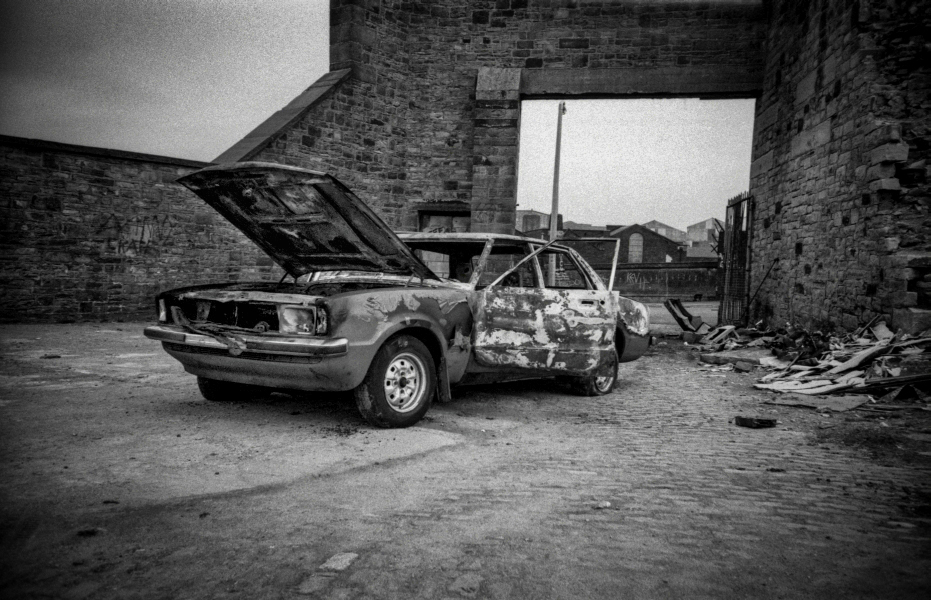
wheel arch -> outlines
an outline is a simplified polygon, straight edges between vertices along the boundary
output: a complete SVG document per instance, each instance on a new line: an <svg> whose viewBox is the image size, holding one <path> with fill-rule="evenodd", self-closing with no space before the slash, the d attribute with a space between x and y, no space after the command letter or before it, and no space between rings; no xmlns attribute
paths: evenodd
<svg viewBox="0 0 931 600"><path fill-rule="evenodd" d="M624 355L624 351L627 344L627 340L625 332L623 327L617 327L615 333L615 347L619 361L621 361Z"/></svg>
<svg viewBox="0 0 931 600"><path fill-rule="evenodd" d="M390 333L382 342L379 346L379 349L392 340L402 335L407 335L415 338L422 342L428 349L434 362L434 368L438 368L440 362L444 356L444 350L439 340L434 332L428 326L422 325L412 325L395 330Z"/></svg>

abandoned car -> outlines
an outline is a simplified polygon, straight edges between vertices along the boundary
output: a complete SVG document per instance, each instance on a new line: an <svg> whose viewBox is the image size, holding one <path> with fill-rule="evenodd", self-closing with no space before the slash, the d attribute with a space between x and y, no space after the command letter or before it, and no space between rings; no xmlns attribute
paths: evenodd
<svg viewBox="0 0 931 600"><path fill-rule="evenodd" d="M564 245L519 236L475 233L394 234L369 207L332 176L299 168L263 163L241 163L205 168L179 180L230 221L273 258L287 273L279 282L229 283L180 288L157 295L158 324L145 328L145 336L162 342L164 349L196 377L204 398L221 400L280 391L353 391L360 415L377 427L406 427L422 419L434 399L449 400L451 385L534 377L560 377L581 395L606 395L615 385L619 362L636 360L650 345L647 307L611 292L581 256Z"/></svg>

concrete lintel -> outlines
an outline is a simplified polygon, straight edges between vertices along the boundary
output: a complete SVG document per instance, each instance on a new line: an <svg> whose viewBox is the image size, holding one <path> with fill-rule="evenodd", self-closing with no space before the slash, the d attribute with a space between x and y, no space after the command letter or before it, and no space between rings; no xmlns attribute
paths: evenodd
<svg viewBox="0 0 931 600"><path fill-rule="evenodd" d="M254 156L282 131L298 121L316 102L350 75L351 69L343 69L325 74L283 108L272 115L238 142L216 158L214 163L225 163L245 161Z"/></svg>
<svg viewBox="0 0 931 600"><path fill-rule="evenodd" d="M582 69L524 69L521 74L520 89L522 97L547 96L669 96L728 97L758 97L762 89L762 71L727 65L722 66L639 68Z"/></svg>

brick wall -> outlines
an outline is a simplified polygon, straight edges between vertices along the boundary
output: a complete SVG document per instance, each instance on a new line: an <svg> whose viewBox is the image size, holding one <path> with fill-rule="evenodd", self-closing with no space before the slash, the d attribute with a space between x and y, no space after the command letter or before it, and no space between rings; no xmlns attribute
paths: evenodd
<svg viewBox="0 0 931 600"><path fill-rule="evenodd" d="M436 208L445 203L471 208L471 230L513 232L516 197L520 99L545 97L748 96L758 91L764 23L761 0L692 2L589 0L436 0L430 3L395 0L331 0L331 71L349 70L349 76L332 77L305 111L248 155L250 160L264 160L330 171L351 187L394 228L413 231L419 227L418 205ZM5 320L122 318L147 313L150 297L158 289L198 281L252 276L273 277L270 261L206 206L170 181L197 165L176 160L58 145L32 147L7 139L2 145L3 265L0 273Z"/></svg>
<svg viewBox="0 0 931 600"><path fill-rule="evenodd" d="M305 115L252 157L256 160L269 160L331 171L353 188L392 226L404 230L418 229L418 203L459 202L471 207L472 230L513 232L516 195L520 100L527 97L604 95L622 97L646 95L752 95L759 77L764 23L761 1L744 0L696 3L576 0L437 0L428 3L394 0L331 0L331 72L349 67L352 75L315 103Z"/></svg>
<svg viewBox="0 0 931 600"><path fill-rule="evenodd" d="M206 164L192 161L0 136L0 322L100 320L154 317L153 297L158 291L183 285L248 278L278 278L281 272L267 256L195 195L173 181L178 177Z"/></svg>
<svg viewBox="0 0 931 600"><path fill-rule="evenodd" d="M771 25L767 40L764 93L757 106L751 188L755 201L752 286L756 287L775 260L779 260L751 310L774 323L795 322L808 326L853 329L879 314L911 332L930 327L931 227L926 160L929 153L929 116L931 91L927 31L931 24L930 2L821 0L817 2L777 0L771 4Z"/></svg>

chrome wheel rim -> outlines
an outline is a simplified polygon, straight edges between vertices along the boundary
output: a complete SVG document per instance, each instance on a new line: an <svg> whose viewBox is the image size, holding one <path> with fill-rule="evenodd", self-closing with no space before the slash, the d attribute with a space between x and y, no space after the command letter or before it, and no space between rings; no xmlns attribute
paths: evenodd
<svg viewBox="0 0 931 600"><path fill-rule="evenodd" d="M401 353L393 358L386 370L384 385L385 398L393 410L399 413L406 413L417 409L426 391L426 369L424 363L417 355L410 353Z"/></svg>

